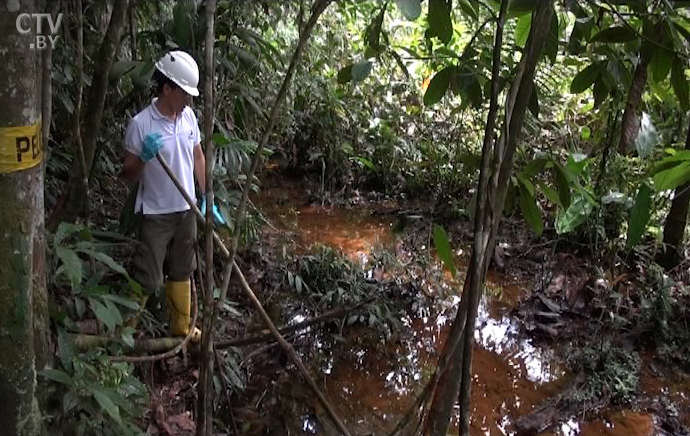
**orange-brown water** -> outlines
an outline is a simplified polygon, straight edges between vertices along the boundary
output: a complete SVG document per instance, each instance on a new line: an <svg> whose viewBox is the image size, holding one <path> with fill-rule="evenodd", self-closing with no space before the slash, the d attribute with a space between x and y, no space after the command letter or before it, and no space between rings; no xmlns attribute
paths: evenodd
<svg viewBox="0 0 690 436"><path fill-rule="evenodd" d="M454 282L448 273L439 283L425 282L425 291L450 297L446 307L435 314L430 313L413 315L402 320L407 327L399 340L376 347L365 341L359 342L357 332L347 336L349 349L338 355L326 356L317 375L325 392L350 431L356 434L384 434L390 432L404 415L432 373L452 319L448 315L458 300L457 295L464 272ZM482 301L475 331L474 375L472 393L472 435L515 435L514 420L559 391L565 385L567 378L553 353L537 346L520 330L516 321L509 316L509 309L517 303L523 291L521 287L496 274L490 274L487 293L491 295ZM394 249L395 241L391 231L392 220L363 209L326 208L308 204L302 186L291 184L273 185L257 202L274 225L264 230L274 244L290 245L297 251L303 251L315 243L331 246L363 264L374 247ZM656 434L653 415L627 410L605 410L596 416L576 417L545 432L541 436L609 435L614 436L644 436ZM666 375L643 372L642 385L645 393L673 397L683 408L685 424L690 425L690 381L686 379L669 382ZM305 414L299 427L309 434L328 434L312 415ZM316 404L316 415L322 422L329 420ZM443 266L435 259L428 268L438 270Z"/></svg>

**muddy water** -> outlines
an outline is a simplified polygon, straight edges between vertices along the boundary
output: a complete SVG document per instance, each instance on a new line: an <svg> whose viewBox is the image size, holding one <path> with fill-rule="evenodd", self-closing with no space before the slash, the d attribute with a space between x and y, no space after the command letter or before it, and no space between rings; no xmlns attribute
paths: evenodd
<svg viewBox="0 0 690 436"><path fill-rule="evenodd" d="M433 371L452 319L453 310L459 299L452 294L461 286L449 279L425 284L428 292L449 296L444 304L432 313L413 314L402 320L405 326L398 340L377 346L358 338L366 336L365 332L352 332L347 338L348 349L334 353L326 351L315 376L352 434L386 434L392 430L412 404ZM516 321L509 316L509 310L518 300L522 292L520 286L495 275L490 275L487 291L490 296L482 299L475 334L474 374L472 396L472 435L515 435L514 420L563 388L568 379L554 352L538 347L522 333ZM327 208L307 203L302 186L292 185L274 185L263 194L259 204L274 225L264 231L277 244L292 245L292 249L303 251L315 243L329 245L363 264L374 250L387 249L400 255L391 232L394 223L381 215L374 216L368 210ZM607 410L594 417L579 417L558 425L542 436L609 435L651 436L657 433L652 415L625 410L621 411ZM294 399L307 405L292 411L298 421L291 426L305 434L324 435L334 433L327 416L309 393ZM646 393L667 396L690 410L690 383L678 382L670 389L666 376L658 371L643 373L642 383ZM440 270L440 262L433 262L430 268Z"/></svg>

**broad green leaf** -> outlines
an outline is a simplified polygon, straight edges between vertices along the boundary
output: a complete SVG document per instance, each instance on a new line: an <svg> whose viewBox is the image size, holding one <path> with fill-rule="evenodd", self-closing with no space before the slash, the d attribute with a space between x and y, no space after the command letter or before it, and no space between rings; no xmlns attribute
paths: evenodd
<svg viewBox="0 0 690 436"><path fill-rule="evenodd" d="M106 412L110 416L118 423L121 423L121 419L119 409L112 401L107 394L102 391L98 388L91 386L90 389L94 397L99 404Z"/></svg>
<svg viewBox="0 0 690 436"><path fill-rule="evenodd" d="M530 196L534 197L534 187L531 181L529 180L521 174L518 174L516 177L519 182L522 186L524 188L527 190Z"/></svg>
<svg viewBox="0 0 690 436"><path fill-rule="evenodd" d="M528 38L531 26L532 16L531 14L525 14L518 18L517 23L515 29L515 44L521 47L524 47Z"/></svg>
<svg viewBox="0 0 690 436"><path fill-rule="evenodd" d="M375 172L377 171L375 164L368 159L363 157L356 157L352 158L352 159L358 162L359 162L371 170Z"/></svg>
<svg viewBox="0 0 690 436"><path fill-rule="evenodd" d="M674 91L679 101L682 110L687 112L690 107L690 92L686 76L685 75L685 61L680 60L677 56L673 58L671 73L671 83Z"/></svg>
<svg viewBox="0 0 690 436"><path fill-rule="evenodd" d="M109 331L113 331L117 324L119 312L116 316L109 308L95 298L90 298L89 300L91 308L98 320L99 320L105 324Z"/></svg>
<svg viewBox="0 0 690 436"><path fill-rule="evenodd" d="M586 154L580 153L572 153L567 160L566 169L572 174L571 178L569 175L569 180L573 180L572 176L573 177L579 176L587 165L590 159Z"/></svg>
<svg viewBox="0 0 690 436"><path fill-rule="evenodd" d="M481 85L477 77L473 75L469 80L465 82L466 86L462 90L463 97L467 99L471 103L474 108L480 108L483 102L483 97Z"/></svg>
<svg viewBox="0 0 690 436"><path fill-rule="evenodd" d="M76 308L78 318L82 318L84 315L86 310L86 306L83 300L84 299L78 298L80 297L75 297L74 301L75 303L75 310Z"/></svg>
<svg viewBox="0 0 690 436"><path fill-rule="evenodd" d="M71 283L73 288L77 288L80 286L83 276L83 267L82 262L75 251L61 246L56 246L55 249L57 255L63 263L65 272Z"/></svg>
<svg viewBox="0 0 690 436"><path fill-rule="evenodd" d="M110 294L106 294L102 296L104 299L112 301L115 303L133 310L138 310L140 307L139 303L130 299L118 295Z"/></svg>
<svg viewBox="0 0 690 436"><path fill-rule="evenodd" d="M213 134L212 138L215 145L219 147L223 147L226 146L232 142L226 137L226 136L219 132Z"/></svg>
<svg viewBox="0 0 690 436"><path fill-rule="evenodd" d="M243 48L231 43L228 44L229 51L233 53L244 67L251 70L259 70L261 66L261 63L257 57L248 51Z"/></svg>
<svg viewBox="0 0 690 436"><path fill-rule="evenodd" d="M586 140L590 138L591 136L591 129L587 126L582 126L580 129L580 135L582 139Z"/></svg>
<svg viewBox="0 0 690 436"><path fill-rule="evenodd" d="M558 191L558 195L560 200L561 205L566 209L570 206L571 200L571 192L570 187L567 176L565 170L561 164L555 161L552 169L554 180L555 185Z"/></svg>
<svg viewBox="0 0 690 436"><path fill-rule="evenodd" d="M594 101L594 108L599 108L609 94L609 88L606 83L603 79L603 73L596 81L594 85L593 91Z"/></svg>
<svg viewBox="0 0 690 436"><path fill-rule="evenodd" d="M650 203L652 190L647 184L643 184L639 189L635 203L631 211L626 246L630 248L638 244L643 235L650 216Z"/></svg>
<svg viewBox="0 0 690 436"><path fill-rule="evenodd" d="M683 37L689 44L690 42L690 31L680 23L675 21L674 20L673 24L676 29Z"/></svg>
<svg viewBox="0 0 690 436"><path fill-rule="evenodd" d="M426 106L430 106L438 102L445 94L447 90L455 67L447 67L434 75L430 82L428 87L424 95L423 101Z"/></svg>
<svg viewBox="0 0 690 436"><path fill-rule="evenodd" d="M519 205L524 218L539 237L543 231L543 222L541 213L536 203L535 197L531 194L526 186L521 183L520 186L519 201Z"/></svg>
<svg viewBox="0 0 690 436"><path fill-rule="evenodd" d="M600 74L600 65L596 63L591 64L579 72L575 75L570 86L570 92L574 94L578 94L583 92L589 88L596 80Z"/></svg>
<svg viewBox="0 0 690 436"><path fill-rule="evenodd" d="M479 17L478 14L478 7L479 3L477 1L463 0L459 0L459 5L462 11L469 17L473 20L477 21Z"/></svg>
<svg viewBox="0 0 690 436"><path fill-rule="evenodd" d="M71 377L65 372L61 370L57 369L45 369L47 370L40 371L39 374L48 379L67 385L71 385L72 381Z"/></svg>
<svg viewBox="0 0 690 436"><path fill-rule="evenodd" d="M433 233L434 243L438 254L445 266L451 273L454 279L457 273L452 253L450 246L449 240L445 231L442 227L437 224L434 224L434 229Z"/></svg>
<svg viewBox="0 0 690 436"><path fill-rule="evenodd" d="M118 263L111 257L105 253L86 248L80 248L79 251L90 256L104 264L114 271L119 273L129 279L129 275L123 266Z"/></svg>
<svg viewBox="0 0 690 436"><path fill-rule="evenodd" d="M565 211L559 208L555 223L556 230L558 234L568 233L572 231L584 222L587 217L593 210L593 204L582 194L578 194Z"/></svg>
<svg viewBox="0 0 690 436"><path fill-rule="evenodd" d="M197 17L196 8L196 3L192 0L184 0L176 2L173 8L173 35L176 43L183 47L190 47L194 44L191 43L194 33L195 18Z"/></svg>
<svg viewBox="0 0 690 436"><path fill-rule="evenodd" d="M352 79L353 82L358 82L364 80L370 73L372 69L373 63L367 60L366 61L362 61L354 64L351 69Z"/></svg>
<svg viewBox="0 0 690 436"><path fill-rule="evenodd" d="M546 56L551 62L551 64L554 64L557 58L559 43L559 30L558 13L554 13L551 20L549 33L543 49Z"/></svg>
<svg viewBox="0 0 690 436"><path fill-rule="evenodd" d="M559 206L559 207L563 207L563 206L557 192L553 188L542 181L538 181L537 184L547 198L550 202Z"/></svg>
<svg viewBox="0 0 690 436"><path fill-rule="evenodd" d="M105 305L108 310L112 316L115 322L115 325L121 325L123 322L122 314L115 304L104 296L104 299Z"/></svg>
<svg viewBox="0 0 690 436"><path fill-rule="evenodd" d="M526 178L532 178L540 172L544 167L549 160L548 158L544 157L540 157L530 161L521 174Z"/></svg>
<svg viewBox="0 0 690 436"><path fill-rule="evenodd" d="M69 223L65 222L60 223L56 232L54 236L53 243L57 245L62 245L63 241L73 235L82 231L83 226Z"/></svg>
<svg viewBox="0 0 690 436"><path fill-rule="evenodd" d="M653 80L658 83L663 81L668 75L671 69L673 58L673 54L666 49L658 48L653 51L649 67L651 70Z"/></svg>
<svg viewBox="0 0 690 436"><path fill-rule="evenodd" d="M659 172L653 176L654 184L654 189L657 191L662 191L674 189L690 180L690 162L684 160L682 163L664 171Z"/></svg>
<svg viewBox="0 0 690 436"><path fill-rule="evenodd" d="M233 77L237 75L237 66L233 63L227 58L221 54L217 52L215 56L218 61L218 63L222 65L227 70L231 77Z"/></svg>
<svg viewBox="0 0 690 436"><path fill-rule="evenodd" d="M453 28L449 6L446 0L429 0L428 14L429 36L431 37L436 36L439 40L445 44L449 43L453 35Z"/></svg>
<svg viewBox="0 0 690 436"><path fill-rule="evenodd" d="M365 38L365 42L378 53L380 46L381 29L386 10L387 3L384 4L379 13L375 16L373 20L370 24Z"/></svg>
<svg viewBox="0 0 690 436"><path fill-rule="evenodd" d="M613 26L599 32L591 38L591 42L616 43L623 43L632 41L638 38L636 33L628 27L624 26Z"/></svg>
<svg viewBox="0 0 690 436"><path fill-rule="evenodd" d="M352 70L353 64L349 64L344 67L340 69L337 75L337 83L342 84L349 83L352 79Z"/></svg>
<svg viewBox="0 0 690 436"><path fill-rule="evenodd" d="M680 164L684 161L690 160L690 150L682 150L670 156L664 158L651 170L649 175L653 176L658 173L672 168Z"/></svg>
<svg viewBox="0 0 690 436"><path fill-rule="evenodd" d="M59 328L58 333L57 343L60 360L64 368L71 370L72 366L72 362L74 358L75 354L73 347L73 343L71 338L63 328Z"/></svg>
<svg viewBox="0 0 690 436"><path fill-rule="evenodd" d="M509 11L510 16L514 17L517 16L521 16L525 14L530 14L536 7L541 0L510 0L508 11Z"/></svg>
<svg viewBox="0 0 690 436"><path fill-rule="evenodd" d="M417 19L421 14L421 0L395 0L397 6L400 10L403 15L408 20L413 21Z"/></svg>
<svg viewBox="0 0 690 436"><path fill-rule="evenodd" d="M133 327L129 326L126 326L120 333L123 342L130 348L134 348L135 342L133 336L133 335L136 331Z"/></svg>
<svg viewBox="0 0 690 436"><path fill-rule="evenodd" d="M647 158L653 149L659 142L659 136L653 123L649 115L643 111L640 123L640 127L635 142L636 150L640 158Z"/></svg>
<svg viewBox="0 0 690 436"><path fill-rule="evenodd" d="M608 63L606 68L618 86L622 86L625 90L629 90L632 80L632 74L629 68L619 59L610 59Z"/></svg>

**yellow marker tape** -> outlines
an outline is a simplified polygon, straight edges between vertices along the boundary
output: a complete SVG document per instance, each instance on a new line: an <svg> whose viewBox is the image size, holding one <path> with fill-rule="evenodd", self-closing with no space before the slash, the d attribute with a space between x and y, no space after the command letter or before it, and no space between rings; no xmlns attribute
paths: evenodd
<svg viewBox="0 0 690 436"><path fill-rule="evenodd" d="M0 127L0 173L8 173L28 169L40 163L43 158L43 154L41 132L41 123L39 122L33 126L10 127Z"/></svg>

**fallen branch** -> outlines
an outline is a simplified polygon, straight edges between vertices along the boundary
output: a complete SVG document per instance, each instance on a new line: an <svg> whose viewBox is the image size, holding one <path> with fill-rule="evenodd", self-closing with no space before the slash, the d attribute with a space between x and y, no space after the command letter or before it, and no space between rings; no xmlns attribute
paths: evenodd
<svg viewBox="0 0 690 436"><path fill-rule="evenodd" d="M567 388L560 393L546 400L531 412L516 419L515 426L517 430L517 434L521 436L528 436L540 434L559 422L565 421L573 416L586 413L592 410L598 409L609 403L610 399L605 397L599 398L585 404L571 400L575 395L582 383L582 376L580 376Z"/></svg>
<svg viewBox="0 0 690 436"><path fill-rule="evenodd" d="M326 321L344 316L373 300L371 298L350 307L335 309L293 325L282 327L278 330L283 336ZM164 337L162 338L145 338L135 339L131 350L136 353L160 353L177 347L182 341L183 337ZM98 347L106 347L116 342L116 338L100 335L76 334L70 336L75 349L81 352ZM251 335L232 340L223 341L216 344L215 349L222 349L268 342L275 339L274 335L268 330L262 330L261 334Z"/></svg>
<svg viewBox="0 0 690 436"><path fill-rule="evenodd" d="M371 298L352 306L345 308L335 309L318 316L314 317L293 325L280 328L278 331L283 335L289 334L328 320L346 315L371 301ZM269 329L268 332L233 340L218 342L215 346L216 349L222 349L234 346L241 346L270 341L275 338Z"/></svg>

